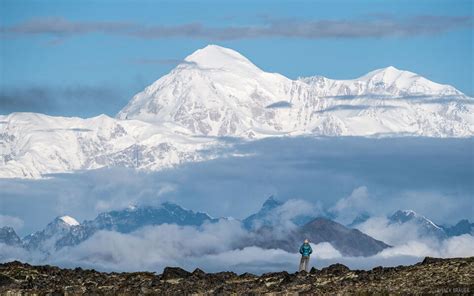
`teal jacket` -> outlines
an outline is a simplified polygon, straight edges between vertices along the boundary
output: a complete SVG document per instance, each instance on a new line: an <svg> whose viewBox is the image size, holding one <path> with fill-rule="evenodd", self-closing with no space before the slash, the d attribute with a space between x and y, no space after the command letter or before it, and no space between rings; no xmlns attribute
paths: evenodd
<svg viewBox="0 0 474 296"><path fill-rule="evenodd" d="M311 252L312 254L312 249L310 245L309 244L303 243L300 248L299 251L302 256L306 257L310 256Z"/></svg>

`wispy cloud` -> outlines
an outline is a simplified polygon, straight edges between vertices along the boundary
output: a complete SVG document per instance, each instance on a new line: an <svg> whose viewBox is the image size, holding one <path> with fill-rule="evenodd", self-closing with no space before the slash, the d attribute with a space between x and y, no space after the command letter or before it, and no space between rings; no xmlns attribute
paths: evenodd
<svg viewBox="0 0 474 296"><path fill-rule="evenodd" d="M80 110L89 115L97 115L97 110L104 112L114 113L118 110L110 110L113 103L123 99L123 105L125 105L126 101L116 88L100 85L96 86L92 85L74 85L62 87L43 86L21 87L5 87L0 89L0 114L7 114L13 112L35 112L46 113L52 115L76 115L68 112L75 110Z"/></svg>
<svg viewBox="0 0 474 296"><path fill-rule="evenodd" d="M132 64L145 65L172 65L174 66L180 64L196 64L193 62L191 62L180 59L172 59L174 58L164 59L144 58L138 58L136 59L132 59L127 61Z"/></svg>
<svg viewBox="0 0 474 296"><path fill-rule="evenodd" d="M241 241L251 235L235 221L224 221L214 224L205 224L201 228L163 224L164 225L146 227L131 233L125 234L112 231L100 231L79 245L51 252L49 256L39 253L27 252L21 248L11 247L0 243L0 262L19 260L35 264L51 264L66 267L77 267L94 268L106 271L139 271L145 270L161 272L165 266L179 266L191 271L198 267L208 272L228 271L260 273L285 270L292 272L296 271L299 258L297 251L289 252L279 249L264 249L254 246L239 247ZM437 242L427 242L416 240L398 243L395 247L386 249L371 257L344 257L328 242L312 245L314 252L310 264L320 268L335 263L343 263L352 268L366 269L378 266L395 266L401 264L415 263L425 256L446 257L473 256L474 237L468 234Z"/></svg>
<svg viewBox="0 0 474 296"><path fill-rule="evenodd" d="M0 227L8 226L12 227L17 230L22 228L24 224L24 221L21 219L17 217L5 215L0 214Z"/></svg>
<svg viewBox="0 0 474 296"><path fill-rule="evenodd" d="M46 18L33 18L27 21L8 27L3 27L1 31L5 33L22 34L44 34L56 36L63 36L93 33L105 33L107 34L125 32L128 30L140 28L139 26L132 23L118 22L105 22L101 21L95 22L74 22L61 17L48 17Z"/></svg>
<svg viewBox="0 0 474 296"><path fill-rule="evenodd" d="M388 15L372 15L372 16L360 19L344 19L340 20L328 19L309 20L264 18L262 24L242 26L211 26L198 22L167 26L163 25L148 25L131 22L105 21L73 21L60 17L34 18L24 22L2 27L0 29L3 36L13 36L44 35L60 39L73 36L96 33L111 35L127 36L145 39L158 39L176 37L185 37L198 39L227 40L265 38L277 37L311 39L330 38L370 38L393 37L406 37L438 34L457 29L470 28L474 22L471 16L422 15L400 18Z"/></svg>

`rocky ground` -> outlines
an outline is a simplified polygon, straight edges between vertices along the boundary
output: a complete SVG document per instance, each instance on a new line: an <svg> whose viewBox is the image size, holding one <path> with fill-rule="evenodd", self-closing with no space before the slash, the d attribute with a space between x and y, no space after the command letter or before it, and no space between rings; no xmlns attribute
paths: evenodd
<svg viewBox="0 0 474 296"><path fill-rule="evenodd" d="M34 266L16 261L0 265L0 295L149 295L295 295L338 295L353 294L360 295L375 294L379 295L402 294L461 294L472 295L474 291L474 257L446 259L427 258L422 262L414 265L384 268L378 267L369 271L351 270L339 263L320 270L312 269L310 273L289 273L285 272L269 273L258 276L246 273L239 275L232 272L206 273L198 269L192 272L177 268L168 267L159 275L149 272L119 273L107 273L78 268L74 269L63 269L51 266Z"/></svg>

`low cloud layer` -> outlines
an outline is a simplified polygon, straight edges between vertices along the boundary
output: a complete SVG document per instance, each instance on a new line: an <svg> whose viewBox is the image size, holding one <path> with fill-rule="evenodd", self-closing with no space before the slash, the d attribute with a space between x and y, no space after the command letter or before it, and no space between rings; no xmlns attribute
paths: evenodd
<svg viewBox="0 0 474 296"><path fill-rule="evenodd" d="M146 270L160 272L167 266L179 266L191 271L198 267L208 272L214 272L230 270L240 273L246 272L259 273L284 270L292 272L296 271L299 258L297 251L291 253L278 249L263 249L255 246L239 247L239 243L252 235L247 232L235 221L223 220L215 224L207 224L199 228L187 226L165 225L144 228L129 234L123 234L110 231L100 231L88 240L75 247L62 249L49 255L28 253L19 248L10 247L0 244L0 261L8 261L17 259L37 264L53 264L65 267L74 267L79 266L107 271L131 271ZM433 244L415 240L399 244L370 257L344 257L328 242L313 245L312 265L321 268L334 263L343 263L352 268L367 269L380 265L391 266L402 264L410 264L420 261L424 256L445 257L474 256L474 252L471 247L474 242L474 238L468 234Z"/></svg>
<svg viewBox="0 0 474 296"><path fill-rule="evenodd" d="M68 37L95 33L133 37L145 39L158 39L176 37L184 37L200 39L223 40L251 39L276 37L309 39L332 38L369 38L392 37L406 37L430 35L438 34L457 29L470 28L472 24L472 16L458 16L422 15L400 18L389 15L374 15L366 18L337 20L329 19L307 20L264 18L262 23L257 25L235 26L230 25L217 27L209 26L200 22L166 26L162 25L146 25L132 22L110 21L75 21L60 17L38 18L31 19L24 22L2 27L0 31L4 36L17 36L40 35L51 36L60 39Z"/></svg>
<svg viewBox="0 0 474 296"><path fill-rule="evenodd" d="M166 201L172 201L190 209L208 212L211 216L230 216L241 219L257 211L265 200L271 195L282 201L293 199L303 200L312 205L315 212L319 209L332 210L340 222L350 222L352 218L364 212L379 216L385 216L401 209L412 209L439 224L455 223L462 218L474 220L472 203L474 170L472 166L472 139L427 139L413 138L391 139L337 138L300 138L269 139L250 142L235 142L233 146L217 153L223 157L203 162L186 164L172 169L149 173L117 168L57 175L41 180L0 179L0 214L19 218L24 221L24 227L20 231L22 235L40 229L58 215L71 215L79 221L95 218L98 213L126 207L131 204L147 204L156 205Z"/></svg>
<svg viewBox="0 0 474 296"><path fill-rule="evenodd" d="M127 234L110 231L99 231L90 238L76 246L63 248L58 251L52 249L50 254L35 252L28 252L23 249L0 244L0 262L19 260L35 264L51 264L66 267L76 267L93 268L105 271L133 271L146 270L160 272L167 266L179 266L190 271L200 268L208 272L231 271L239 273L250 272L258 274L268 272L286 270L290 272L296 271L298 265L299 255L296 250L289 252L276 248L264 249L254 246L250 242L255 240L256 233L247 231L239 221L231 219L221 219L216 223L206 223L200 227L171 225L147 226ZM368 269L378 266L396 266L402 264L413 264L422 260L424 256L441 257L459 257L474 256L474 237L467 234L442 240L422 234L418 226L409 222L403 224L391 223L384 216L374 216L356 227L363 232L377 239L382 240L393 246L371 257L345 257L328 242L312 244L313 252L311 264L319 269L335 263L342 263L354 269ZM273 214L262 219L269 219L274 228L272 236L285 235L294 228L293 219L302 215L319 215L323 209L304 200L290 199L275 209ZM349 196L338 201L331 209L344 219L345 211L352 207L357 209L359 205L368 205L370 193L364 186L356 188ZM21 221L16 217L0 216L0 222Z"/></svg>

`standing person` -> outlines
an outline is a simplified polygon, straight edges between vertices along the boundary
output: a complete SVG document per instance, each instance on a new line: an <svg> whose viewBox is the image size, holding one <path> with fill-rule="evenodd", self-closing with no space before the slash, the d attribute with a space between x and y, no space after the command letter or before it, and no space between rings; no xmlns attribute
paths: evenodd
<svg viewBox="0 0 474 296"><path fill-rule="evenodd" d="M309 244L309 240L307 239L305 239L299 250L299 251L302 256L300 261L299 270L300 271L305 270L307 273L308 271L308 265L310 257L311 252L312 254L312 249L310 245Z"/></svg>

